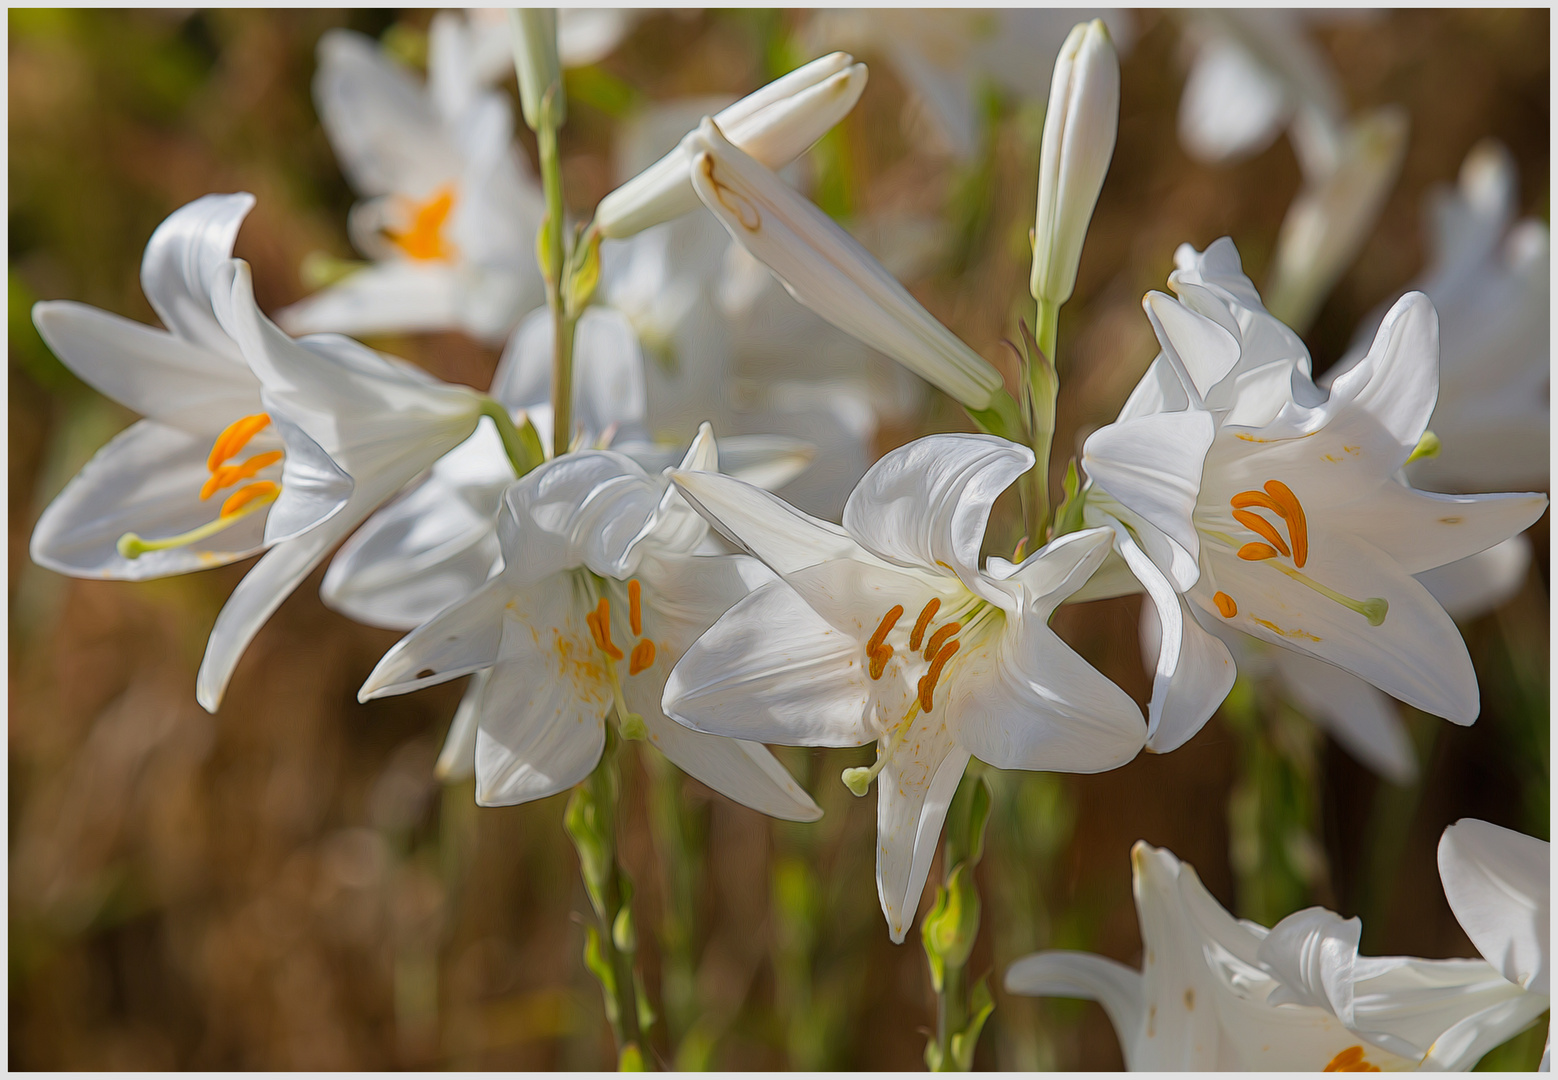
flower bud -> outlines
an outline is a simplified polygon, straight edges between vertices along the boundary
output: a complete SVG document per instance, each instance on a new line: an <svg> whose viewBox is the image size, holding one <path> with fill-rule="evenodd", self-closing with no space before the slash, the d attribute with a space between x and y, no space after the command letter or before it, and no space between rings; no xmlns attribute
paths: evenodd
<svg viewBox="0 0 1558 1080"><path fill-rule="evenodd" d="M1097 19L1073 28L1056 60L1042 137L1033 262L1029 289L1037 300L1058 307L1072 295L1083 242L1116 142L1120 94L1118 59L1103 21Z"/></svg>
<svg viewBox="0 0 1558 1080"><path fill-rule="evenodd" d="M557 13L555 9L539 8L510 9L510 22L523 118L533 132L545 125L555 130L564 124L566 109L557 44Z"/></svg>
<svg viewBox="0 0 1558 1080"><path fill-rule="evenodd" d="M814 205L793 190L768 169L730 143L708 118L683 142L691 154L691 178L698 196L745 250L769 268L796 300L841 330L902 363L972 410L990 409L1003 385L1000 374L921 306L857 241Z"/></svg>
<svg viewBox="0 0 1558 1080"><path fill-rule="evenodd" d="M713 119L734 145L770 169L780 169L798 157L850 112L864 90L868 70L845 53L837 52L804 65L726 108ZM675 149L601 200L595 216L596 229L607 238L623 238L697 209L698 201L689 179L690 154L685 138Z"/></svg>

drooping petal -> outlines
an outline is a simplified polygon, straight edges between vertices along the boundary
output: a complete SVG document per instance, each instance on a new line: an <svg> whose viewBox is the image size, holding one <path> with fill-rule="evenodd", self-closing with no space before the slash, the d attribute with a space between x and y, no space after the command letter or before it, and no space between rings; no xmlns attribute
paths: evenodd
<svg viewBox="0 0 1558 1080"><path fill-rule="evenodd" d="M915 916L950 803L967 765L970 753L956 745L947 724L921 714L892 754L877 780L878 798L877 874L878 896L894 943L902 943Z"/></svg>
<svg viewBox="0 0 1558 1080"><path fill-rule="evenodd" d="M785 582L771 582L737 603L687 650L668 677L662 702L666 714L698 730L722 736L789 745L854 746L873 741L877 735L867 722L871 686L861 665L859 643L821 618Z"/></svg>
<svg viewBox="0 0 1558 1080"><path fill-rule="evenodd" d="M483 669L472 674L465 692L457 708L434 768L434 777L446 783L458 783L474 776L474 759L481 699L491 669Z"/></svg>
<svg viewBox="0 0 1558 1080"><path fill-rule="evenodd" d="M758 743L705 734L667 719L655 709L643 713L650 742L683 771L734 801L770 816L790 821L816 821L823 812L765 747Z"/></svg>
<svg viewBox="0 0 1558 1080"><path fill-rule="evenodd" d="M267 544L275 544L295 537L318 525L344 509L354 489L354 482L325 451L285 414L282 408L262 394L262 403L285 448L281 465L280 492L265 518L264 538Z"/></svg>
<svg viewBox="0 0 1558 1080"><path fill-rule="evenodd" d="M1380 624L1372 626L1364 615L1281 572L1277 560L1246 562L1217 550L1207 559L1212 579L1199 583L1190 598L1209 619L1219 619L1262 640L1310 654L1347 670L1407 703L1460 724L1471 724L1480 710L1476 676L1458 629L1425 589L1379 549L1343 533L1313 535L1304 577L1353 601L1385 600L1389 608ZM1234 617L1223 616L1210 594L1220 590L1238 605Z"/></svg>
<svg viewBox="0 0 1558 1080"><path fill-rule="evenodd" d="M241 369L242 362L232 341L213 314L213 273L219 264L230 258L238 230L256 200L248 193L204 195L176 211L154 231L144 252L141 270L143 291L166 328L175 336Z"/></svg>
<svg viewBox="0 0 1558 1080"><path fill-rule="evenodd" d="M71 371L101 393L144 416L195 435L204 435L208 441L233 419L261 411L258 379L244 366L168 333L80 303L50 300L33 305L33 319L46 344Z"/></svg>
<svg viewBox="0 0 1558 1080"><path fill-rule="evenodd" d="M1438 863L1447 901L1457 919L1483 957L1493 964L1506 980L1540 994L1550 994L1550 843L1476 819L1465 818L1446 828L1438 847Z"/></svg>
<svg viewBox="0 0 1558 1080"><path fill-rule="evenodd" d="M383 656L358 692L360 702L405 693L493 666L500 658L499 648L505 610L534 609L536 602L525 599L528 594L517 594L512 583L501 577L486 584L459 603L453 604L399 641ZM550 612L550 607L534 615L533 623L542 623ZM548 595L544 584L535 587L544 597Z"/></svg>
<svg viewBox="0 0 1558 1080"><path fill-rule="evenodd" d="M1163 348L1163 354L1189 381L1187 388L1203 400L1234 368L1241 358L1240 343L1227 327L1162 293L1150 291L1144 299L1144 308Z"/></svg>
<svg viewBox="0 0 1558 1080"><path fill-rule="evenodd" d="M1346 514L1346 527L1389 554L1409 573L1416 574L1474 555L1518 534L1541 517L1548 503L1546 495L1531 493L1507 493L1480 495L1445 495L1418 491L1397 483L1382 483L1372 498L1335 510L1333 520L1340 522Z"/></svg>
<svg viewBox="0 0 1558 1080"><path fill-rule="evenodd" d="M991 508L996 498L1035 462L1030 449L991 435L956 433L921 438L884 456L867 472L848 499L842 525L863 547L889 562L943 574L949 568L977 595L986 588L979 570L979 554Z"/></svg>
<svg viewBox="0 0 1558 1080"><path fill-rule="evenodd" d="M1333 665L1289 649L1271 649L1271 659L1292 698L1308 716L1338 741L1355 759L1397 785L1409 784L1418 776L1414 747L1391 700L1364 680Z"/></svg>
<svg viewBox="0 0 1558 1080"><path fill-rule="evenodd" d="M1209 413L1193 408L1182 412L1150 414L1106 426L1093 433L1084 443L1082 465L1092 481L1183 549L1192 565L1198 560L1199 538L1192 520L1208 450L1213 444L1215 426ZM1193 582L1181 582L1182 588Z"/></svg>
<svg viewBox="0 0 1558 1080"><path fill-rule="evenodd" d="M1105 527L1095 527L1057 537L1015 566L994 556L988 563L988 577L1023 585L1030 611L1046 620L1061 603L1090 581L1109 554L1114 531Z"/></svg>
<svg viewBox="0 0 1558 1080"><path fill-rule="evenodd" d="M1169 658L1166 648L1160 655L1148 712L1148 730L1147 749L1154 753L1166 753L1178 748L1199 732L1231 691L1237 675L1236 665L1226 644L1205 629L1184 599L1176 596L1173 601L1182 635L1176 662L1169 674L1162 674ZM1169 602L1164 596L1164 608L1159 608L1160 617Z"/></svg>
<svg viewBox="0 0 1558 1080"><path fill-rule="evenodd" d="M1087 953L1058 950L1050 950L1029 955L1013 962L1006 970L1004 986L1007 993L1035 996L1054 996L1094 1000L1101 1004L1109 1017L1122 1047L1130 1047L1145 1024L1145 1008L1141 973L1113 959Z"/></svg>
<svg viewBox="0 0 1558 1080"><path fill-rule="evenodd" d="M291 334L336 333L355 335L433 331L458 326L464 277L456 268L444 262L395 260L364 266L338 282L277 312L275 320Z"/></svg>
<svg viewBox="0 0 1558 1080"><path fill-rule="evenodd" d="M726 476L704 472L672 472L671 477L688 501L727 539L764 562L777 573L785 574L832 559L849 558L863 550L843 529L800 512L769 492Z"/></svg>
<svg viewBox="0 0 1558 1080"><path fill-rule="evenodd" d="M612 451L581 451L548 461L508 487L498 525L508 578L520 584L584 564L601 576L625 579L633 574L639 555L636 546L658 504L660 491L633 461Z"/></svg>
<svg viewBox="0 0 1558 1080"><path fill-rule="evenodd" d="M1532 554L1530 541L1522 534L1510 538L1470 557L1415 575L1453 619L1459 621L1471 619L1501 606L1517 594L1526 581Z"/></svg>
<svg viewBox="0 0 1558 1080"><path fill-rule="evenodd" d="M1322 907L1312 907L1288 916L1276 925L1260 944L1257 954L1260 964L1280 983L1267 1000L1274 1005L1289 1003L1327 1008L1351 1028L1355 1024L1354 1009L1355 980L1362 926L1359 918L1345 919Z"/></svg>

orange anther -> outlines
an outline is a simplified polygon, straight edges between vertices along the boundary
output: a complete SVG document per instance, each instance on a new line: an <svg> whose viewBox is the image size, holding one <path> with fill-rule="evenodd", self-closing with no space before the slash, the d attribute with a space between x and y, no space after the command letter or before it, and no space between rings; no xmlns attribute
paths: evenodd
<svg viewBox="0 0 1558 1080"><path fill-rule="evenodd" d="M1230 504L1234 509L1246 509L1252 507L1259 507L1273 511L1286 518L1286 512L1280 503L1263 492L1252 490L1238 493L1231 497Z"/></svg>
<svg viewBox="0 0 1558 1080"><path fill-rule="evenodd" d="M884 643L869 653L869 675L874 680L879 680L883 675L886 665L894 654L893 646Z"/></svg>
<svg viewBox="0 0 1558 1080"><path fill-rule="evenodd" d="M1237 615L1237 604L1226 592L1218 591L1214 595L1214 602L1223 617L1230 619Z"/></svg>
<svg viewBox="0 0 1558 1080"><path fill-rule="evenodd" d="M1240 559L1251 561L1259 561L1276 557L1278 553L1275 548L1263 543L1256 543L1252 542L1244 545L1238 550L1237 555Z"/></svg>
<svg viewBox="0 0 1558 1080"><path fill-rule="evenodd" d="M630 625L633 634L637 636L642 634L641 587L639 581L635 579L629 582L628 586Z"/></svg>
<svg viewBox="0 0 1558 1080"><path fill-rule="evenodd" d="M910 637L909 645L912 651L919 651L925 632L940 606L940 599L933 597L925 606L919 615Z"/></svg>
<svg viewBox="0 0 1558 1080"><path fill-rule="evenodd" d="M443 240L442 230L451 212L454 201L454 190L448 186L434 193L429 199L413 206L411 227L403 232L385 230L392 242L411 258L419 260L435 260L450 257L454 249Z"/></svg>
<svg viewBox="0 0 1558 1080"><path fill-rule="evenodd" d="M217 437L208 456L208 470L214 472L225 462L237 454L260 431L270 424L270 417L264 412L243 417L228 425Z"/></svg>
<svg viewBox="0 0 1558 1080"><path fill-rule="evenodd" d="M867 656L874 655L882 645L887 635L893 628L904 613L903 605L894 605L883 617L879 625L867 644Z"/></svg>
<svg viewBox="0 0 1558 1080"><path fill-rule="evenodd" d="M1378 1067L1368 1062L1364 1056L1364 1049L1360 1044L1339 1052L1322 1070L1328 1072L1370 1072L1383 1071Z"/></svg>
<svg viewBox="0 0 1558 1080"><path fill-rule="evenodd" d="M276 450L255 455L238 465L226 465L218 467L201 488L200 499L205 500L218 491L241 481L249 479L265 468L282 460L284 456L283 451Z"/></svg>
<svg viewBox="0 0 1558 1080"><path fill-rule="evenodd" d="M945 665L960 648L960 642L952 641L946 647L936 654L935 658L926 674L922 677L918 684L919 700L922 711L928 714L933 709L933 694L936 684Z"/></svg>
<svg viewBox="0 0 1558 1080"><path fill-rule="evenodd" d="M946 640L956 634L961 628L961 622L954 621L943 625L933 634L925 647L924 658L929 661L933 661L938 657L940 648Z"/></svg>
<svg viewBox="0 0 1558 1080"><path fill-rule="evenodd" d="M1266 519L1248 510L1234 509L1231 514L1238 522L1267 540L1284 556L1291 555L1288 546L1277 531Z"/></svg>
<svg viewBox="0 0 1558 1080"><path fill-rule="evenodd" d="M234 493L225 501L221 509L221 516L225 517L235 514L251 503L262 500L269 502L279 495L280 488L277 484L267 481L259 481L247 485Z"/></svg>
<svg viewBox="0 0 1558 1080"><path fill-rule="evenodd" d="M587 613L586 620L597 648L614 660L622 660L624 655L620 649L615 646L610 637L609 612L609 601L602 597L596 610Z"/></svg>
<svg viewBox="0 0 1558 1080"><path fill-rule="evenodd" d="M654 663L656 654L656 647L653 641L649 639L643 639L636 644L631 653L629 663L629 676L637 675Z"/></svg>
<svg viewBox="0 0 1558 1080"><path fill-rule="evenodd" d="M1307 560L1307 523L1305 513L1299 501L1290 488L1279 480L1271 479L1264 484L1265 491L1278 503L1284 516L1287 520L1292 544L1293 560L1296 567L1303 568Z"/></svg>

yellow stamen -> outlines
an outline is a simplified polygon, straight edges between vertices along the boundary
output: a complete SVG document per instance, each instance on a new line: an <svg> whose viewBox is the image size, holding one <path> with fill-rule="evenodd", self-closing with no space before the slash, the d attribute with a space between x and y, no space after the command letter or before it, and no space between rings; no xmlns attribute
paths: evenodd
<svg viewBox="0 0 1558 1080"><path fill-rule="evenodd" d="M909 644L911 651L919 651L925 632L940 606L940 599L933 597L924 607L918 617L910 637Z"/></svg>
<svg viewBox="0 0 1558 1080"><path fill-rule="evenodd" d="M280 490L276 485L260 481L243 489L224 504L223 513L217 519L181 534L158 540L146 540L134 533L126 533L118 539L116 546L121 557L133 560L145 553L182 547L199 541L223 531L249 514L267 505L279 496ZM244 501L235 504L240 495ZM254 490L268 486L270 490Z"/></svg>
<svg viewBox="0 0 1558 1080"><path fill-rule="evenodd" d="M649 667L654 663L656 655L656 647L653 641L649 639L643 639L635 645L630 655L629 666L629 675L633 677Z"/></svg>
<svg viewBox="0 0 1558 1080"><path fill-rule="evenodd" d="M1384 622L1388 612L1388 601L1379 597L1357 600L1319 583L1300 572L1274 562L1269 565L1326 597L1364 616L1371 626L1379 626Z"/></svg>
<svg viewBox="0 0 1558 1080"><path fill-rule="evenodd" d="M1238 522L1264 538L1270 543L1284 556L1289 556L1291 552L1287 544L1273 526L1259 515L1247 510L1233 509L1231 514Z"/></svg>
<svg viewBox="0 0 1558 1080"><path fill-rule="evenodd" d="M635 579L630 581L628 585L630 624L633 635L638 636L642 634L641 587L639 581Z"/></svg>
<svg viewBox="0 0 1558 1080"><path fill-rule="evenodd" d="M961 622L953 621L942 626L931 637L925 648L923 656L928 661L934 661L939 654L941 647L946 640L960 631L962 627Z"/></svg>
<svg viewBox="0 0 1558 1080"><path fill-rule="evenodd" d="M894 605L883 617L876 630L868 642L866 650L868 655L874 655L884 642L886 637L891 631L904 613L903 605Z"/></svg>
<svg viewBox="0 0 1558 1080"><path fill-rule="evenodd" d="M254 476L263 469L282 460L285 452L277 450L265 452L255 455L238 465L218 467L207 480L201 489L200 496L201 500L209 499L217 491Z"/></svg>
<svg viewBox="0 0 1558 1080"><path fill-rule="evenodd" d="M1238 611L1236 603L1227 593L1218 590L1214 595L1214 602L1223 617L1230 619L1236 616Z"/></svg>
<svg viewBox="0 0 1558 1080"><path fill-rule="evenodd" d="M841 777L842 782L858 797L865 795L871 783L885 766L891 754L903 740L912 726L912 722L921 710L920 702L916 699L911 705L905 716L895 728L885 748L880 749L876 760L871 767L856 767L843 770Z"/></svg>
<svg viewBox="0 0 1558 1080"><path fill-rule="evenodd" d="M434 193L429 199L413 206L411 227L403 232L385 230L393 243L412 259L427 261L452 257L455 249L443 239L442 230L451 213L454 200L454 188L446 187Z"/></svg>
<svg viewBox="0 0 1558 1080"><path fill-rule="evenodd" d="M1279 480L1271 479L1264 484L1265 490L1279 505L1288 523L1295 566L1302 568L1306 564L1308 547L1306 515L1299 501L1290 488Z"/></svg>
<svg viewBox="0 0 1558 1080"><path fill-rule="evenodd" d="M1242 545L1237 552L1238 558L1248 561L1260 561L1275 558L1279 552L1268 544L1253 542Z"/></svg>
<svg viewBox="0 0 1558 1080"><path fill-rule="evenodd" d="M918 685L920 707L928 714L933 709L933 693L937 682L945 665L960 649L960 641L951 641L936 654L926 675L922 677Z"/></svg>
<svg viewBox="0 0 1558 1080"><path fill-rule="evenodd" d="M217 437L208 456L208 470L214 472L225 462L240 452L249 441L270 423L270 418L266 412L242 417L226 427Z"/></svg>

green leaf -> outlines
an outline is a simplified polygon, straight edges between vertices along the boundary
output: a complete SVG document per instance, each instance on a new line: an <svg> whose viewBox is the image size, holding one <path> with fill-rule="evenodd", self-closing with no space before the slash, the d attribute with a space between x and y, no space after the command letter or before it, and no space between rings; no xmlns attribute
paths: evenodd
<svg viewBox="0 0 1558 1080"><path fill-rule="evenodd" d="M601 985L607 1014L609 1022L615 1027L618 1021L616 999L616 984L615 975L611 965L603 950L600 935L594 926L587 926L584 953L584 964Z"/></svg>
<svg viewBox="0 0 1558 1080"><path fill-rule="evenodd" d="M974 1055L983 1026L994 1009L994 1002L988 986L988 976L978 980L971 992L969 1003L970 1020L963 1030L950 1038L950 1050L958 1071L971 1071Z"/></svg>

